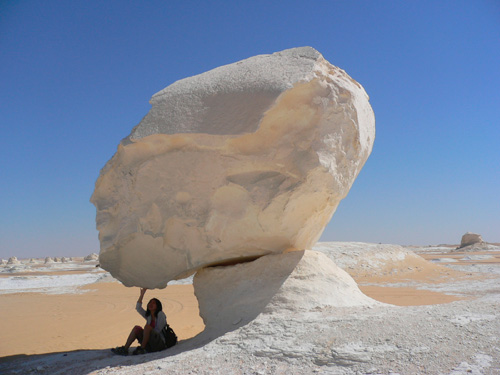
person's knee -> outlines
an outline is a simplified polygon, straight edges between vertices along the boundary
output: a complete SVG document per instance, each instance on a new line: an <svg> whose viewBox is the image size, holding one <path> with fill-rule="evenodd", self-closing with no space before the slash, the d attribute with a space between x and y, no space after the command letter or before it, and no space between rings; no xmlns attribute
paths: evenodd
<svg viewBox="0 0 500 375"><path fill-rule="evenodd" d="M142 334L143 330L143 328L139 326L136 325L133 329L133 331L135 334L137 336L141 334Z"/></svg>
<svg viewBox="0 0 500 375"><path fill-rule="evenodd" d="M144 328L144 331L150 332L153 328L150 326L152 325L146 324Z"/></svg>

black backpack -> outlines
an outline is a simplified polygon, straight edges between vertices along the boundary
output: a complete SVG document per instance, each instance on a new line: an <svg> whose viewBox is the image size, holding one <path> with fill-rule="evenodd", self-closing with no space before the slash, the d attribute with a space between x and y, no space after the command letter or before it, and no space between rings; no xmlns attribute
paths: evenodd
<svg viewBox="0 0 500 375"><path fill-rule="evenodd" d="M165 340L166 348L169 348L175 345L176 345L178 339L175 333L171 327L167 324L162 330L162 334L163 334Z"/></svg>

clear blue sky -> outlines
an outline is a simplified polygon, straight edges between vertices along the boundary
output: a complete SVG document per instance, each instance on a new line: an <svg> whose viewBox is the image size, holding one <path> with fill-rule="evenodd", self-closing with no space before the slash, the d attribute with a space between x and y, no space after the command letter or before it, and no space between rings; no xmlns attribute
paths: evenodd
<svg viewBox="0 0 500 375"><path fill-rule="evenodd" d="M62 256L83 255L99 251L94 207L89 201L99 171L115 151L118 144L150 109L149 97L174 81L258 54L265 54L293 47L312 46L363 85L370 96L376 119L377 135L372 155L322 236L323 241L329 240L416 244L458 243L466 230L480 233L487 242L500 242L500 2L495 0L393 1L334 1L102 1L88 0L42 1L0 1L0 122L1 128L0 257Z"/></svg>

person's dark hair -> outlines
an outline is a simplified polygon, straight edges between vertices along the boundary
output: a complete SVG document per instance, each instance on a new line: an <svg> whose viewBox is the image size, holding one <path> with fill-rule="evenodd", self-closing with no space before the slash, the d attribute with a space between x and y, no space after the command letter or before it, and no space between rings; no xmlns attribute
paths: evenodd
<svg viewBox="0 0 500 375"><path fill-rule="evenodd" d="M155 314L155 318L157 318L159 312L162 311L162 305L160 301L156 298L152 298L150 301L153 300L156 302L157 309L156 310ZM151 314L151 312L148 307L146 313L146 318L150 316ZM148 306L149 304L149 302L148 301Z"/></svg>

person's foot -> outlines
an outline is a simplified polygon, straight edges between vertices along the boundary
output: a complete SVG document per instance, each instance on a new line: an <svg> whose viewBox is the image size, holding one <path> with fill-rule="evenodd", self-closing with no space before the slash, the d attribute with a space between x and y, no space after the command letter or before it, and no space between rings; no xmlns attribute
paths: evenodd
<svg viewBox="0 0 500 375"><path fill-rule="evenodd" d="M111 349L111 351L115 354L125 356L129 355L128 354L128 348L127 350L124 346L120 346L122 347L119 347Z"/></svg>
<svg viewBox="0 0 500 375"><path fill-rule="evenodd" d="M139 355L146 354L146 350L143 348L139 346L140 347L138 347L133 351L133 355Z"/></svg>

